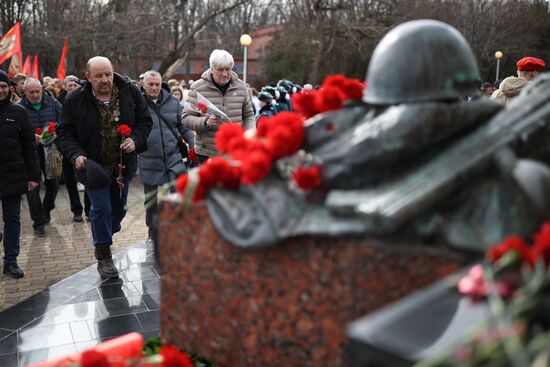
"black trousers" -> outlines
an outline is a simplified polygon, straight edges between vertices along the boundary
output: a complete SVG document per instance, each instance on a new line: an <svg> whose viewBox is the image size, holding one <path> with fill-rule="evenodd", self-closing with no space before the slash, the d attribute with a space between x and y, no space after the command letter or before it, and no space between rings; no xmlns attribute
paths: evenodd
<svg viewBox="0 0 550 367"><path fill-rule="evenodd" d="M149 238L153 239L156 243L158 224L158 192L159 186L143 184L145 197L144 202L146 210L146 224L149 230L148 231ZM175 188L171 188L170 191L175 192ZM175 177L170 178L175 180Z"/></svg>
<svg viewBox="0 0 550 367"><path fill-rule="evenodd" d="M42 226L47 222L46 215L49 215L50 211L55 208L55 201L57 194L59 185L57 177L51 179L44 179L45 192L44 201L40 197L40 188L41 184L34 190L26 193L30 213L33 224L33 229ZM39 158L41 170L45 178L45 157L44 150L42 145L38 145L37 150Z"/></svg>
<svg viewBox="0 0 550 367"><path fill-rule="evenodd" d="M144 202L146 210L146 224L148 228L148 234L150 238L156 239L157 223L157 218L158 202L157 204L158 196L158 186L154 186L146 184L143 184L144 190L145 198Z"/></svg>
<svg viewBox="0 0 550 367"><path fill-rule="evenodd" d="M68 193L70 202L71 210L74 215L82 215L83 209L80 198L80 195L77 186L77 181L74 173L74 169L73 164L69 161L63 157L63 175ZM90 206L90 202L87 194L84 191L84 211L87 217L89 217Z"/></svg>

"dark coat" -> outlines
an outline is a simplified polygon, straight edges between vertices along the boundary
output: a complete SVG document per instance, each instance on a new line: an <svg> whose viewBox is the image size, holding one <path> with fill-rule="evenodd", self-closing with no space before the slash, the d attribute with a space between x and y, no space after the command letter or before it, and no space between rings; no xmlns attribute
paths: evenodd
<svg viewBox="0 0 550 367"><path fill-rule="evenodd" d="M63 105L65 97L66 97L68 93L64 88L56 99Z"/></svg>
<svg viewBox="0 0 550 367"><path fill-rule="evenodd" d="M26 110L28 114L30 122L34 129L39 128L47 128L49 122L53 122L58 123L61 114L62 106L55 98L51 97L48 93L44 92L42 99L42 106L40 110L36 111L32 106L32 105L25 95L19 102Z"/></svg>
<svg viewBox="0 0 550 367"><path fill-rule="evenodd" d="M148 150L139 155L139 169L138 178L140 182L153 186L160 186L170 181L174 176L184 172L186 168L178 147L178 141L175 134L179 133L183 136L182 132L192 136L192 131L183 127L181 121L182 111L182 107L178 100L172 94L167 84L163 83L160 97L156 104L152 100L147 100L148 107L153 123L153 127L148 138ZM159 117L155 111L159 111L162 116L166 119L170 126L169 128ZM178 128L185 131L177 130Z"/></svg>
<svg viewBox="0 0 550 367"><path fill-rule="evenodd" d="M260 118L265 117L269 118L275 115L277 112L272 104L268 104L260 108L260 109L256 118L256 121L259 121Z"/></svg>
<svg viewBox="0 0 550 367"><path fill-rule="evenodd" d="M25 110L22 106L10 101L11 96L0 102L0 196L20 195L27 192L27 181L39 182L41 175L35 140L34 130L29 121L28 116Z"/></svg>
<svg viewBox="0 0 550 367"><path fill-rule="evenodd" d="M100 135L99 131L100 115L96 101L92 91L92 86L89 81L84 86L73 91L66 96L61 117L61 122L57 129L58 143L65 157L74 164L74 160L79 156L84 156L98 162L100 145ZM131 153L122 153L123 163L126 167L125 173L126 177L133 177L137 169L137 154L147 150L147 139L152 127L152 122L143 96L137 87L132 84L127 77L114 73L114 83L119 91L120 122L126 124L132 129L131 136L135 143L136 149Z"/></svg>

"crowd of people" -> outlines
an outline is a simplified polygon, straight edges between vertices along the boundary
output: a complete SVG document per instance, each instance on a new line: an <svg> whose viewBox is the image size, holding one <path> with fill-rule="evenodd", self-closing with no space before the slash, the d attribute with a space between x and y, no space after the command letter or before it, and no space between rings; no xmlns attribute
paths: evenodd
<svg viewBox="0 0 550 367"><path fill-rule="evenodd" d="M224 50L214 50L209 57L209 68L195 81L162 80L161 74L153 70L145 71L136 81L116 73L110 60L100 56L93 57L87 63L84 80L70 74L62 81L46 77L41 81L19 73L10 79L4 71L0 72L0 135L0 191L3 215L4 275L15 278L23 277L24 273L17 263L19 251L21 195L26 194L35 237L45 237L61 180L66 184L74 222L84 222L83 214L91 224L94 250L100 274L107 277L118 277L118 270L113 262L110 247L125 215L128 191L132 178L137 174L139 182L143 184L146 210L145 220L151 241L156 239L156 204L160 187L171 182L192 164L203 164L208 158L218 155L214 137L221 125L229 121L241 124L244 129L254 129L262 118L270 117L282 111L292 111L291 95L316 89L310 84L298 85L286 79L257 90L245 84L233 70L234 62L232 55ZM480 82L480 98L492 98L506 104L546 66L542 60L527 56L517 62L517 76L506 78L498 85ZM62 152L62 178L52 173L52 149ZM84 186L84 203L80 201L79 184ZM44 182L44 197L40 198L40 186ZM52 139L43 139L47 130Z"/></svg>

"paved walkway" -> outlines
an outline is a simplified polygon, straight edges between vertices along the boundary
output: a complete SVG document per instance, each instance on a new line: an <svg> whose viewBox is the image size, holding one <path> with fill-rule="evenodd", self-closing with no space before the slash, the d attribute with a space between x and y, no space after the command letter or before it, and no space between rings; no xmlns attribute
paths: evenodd
<svg viewBox="0 0 550 367"><path fill-rule="evenodd" d="M47 236L42 238L34 237L31 221L26 198L22 199L21 216L22 229L21 238L21 250L18 259L18 263L25 273L25 277L17 280L4 276L0 274L0 311L5 309L57 282L95 263L92 244L90 223L85 220L81 223L73 223L68 196L65 186L61 185L56 201L56 207L51 213L51 223L46 226ZM128 201L129 207L127 215L122 224L122 230L114 236L112 249L113 253L123 250L147 238L147 228L145 224L145 212L143 202L144 195L142 185L135 180L131 183ZM0 253L3 257L3 247L0 245Z"/></svg>

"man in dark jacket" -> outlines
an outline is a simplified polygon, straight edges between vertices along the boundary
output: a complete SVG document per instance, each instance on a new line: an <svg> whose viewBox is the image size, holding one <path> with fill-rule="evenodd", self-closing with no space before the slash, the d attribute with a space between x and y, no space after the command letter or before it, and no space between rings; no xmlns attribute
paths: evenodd
<svg viewBox="0 0 550 367"><path fill-rule="evenodd" d="M30 213L33 223L34 235L40 237L46 236L44 225L50 222L50 213L55 207L55 201L59 187L58 178L50 174L46 169L46 156L45 151L50 148L54 141L44 144L39 143L37 150L39 158L41 169L44 174L45 193L43 202L40 196L40 187L36 190L27 193L27 198ZM62 108L60 103L43 90L42 84L36 78L27 78L24 84L25 88L24 92L24 96L19 102L26 110L33 128L46 130L50 122L58 123Z"/></svg>
<svg viewBox="0 0 550 367"><path fill-rule="evenodd" d="M74 164L77 177L84 184L91 203L90 216L95 257L98 261L98 270L101 275L109 277L118 277L118 271L113 262L110 247L112 243L112 235L121 229L121 222L125 215L129 184L137 169L137 154L147 150L147 138L151 130L152 123L144 98L138 89L127 78L113 72L112 64L106 57L95 56L88 61L86 75L87 82L83 87L68 94L65 100L58 133L60 137L59 144L64 155ZM95 164L87 165L87 159L97 162L111 179L107 181L107 185L98 184L91 169ZM131 130L128 137L123 135L119 131L124 130L126 124Z"/></svg>
<svg viewBox="0 0 550 367"><path fill-rule="evenodd" d="M2 211L4 226L4 236L3 240L4 250L4 257L3 274L15 278L22 278L24 274L17 264L17 257L19 253L19 239L21 230L20 219L20 213L21 195L26 192L36 190L40 177L40 171L34 133L24 108L15 103L11 102L10 81L6 73L0 69L0 193L2 204Z"/></svg>
<svg viewBox="0 0 550 367"><path fill-rule="evenodd" d="M183 138L189 145L190 150L194 148L194 132L182 126L182 106L177 98L172 93L167 83L163 84L161 75L157 71L151 70L143 73L143 91L153 123L151 133L148 138L148 150L139 155L139 170L138 177L140 182L144 184L146 214L146 224L149 230L149 239L156 239L156 225L154 225L154 216L157 210L157 193L158 187L175 179L177 175L185 172L186 168L178 147L178 139Z"/></svg>

